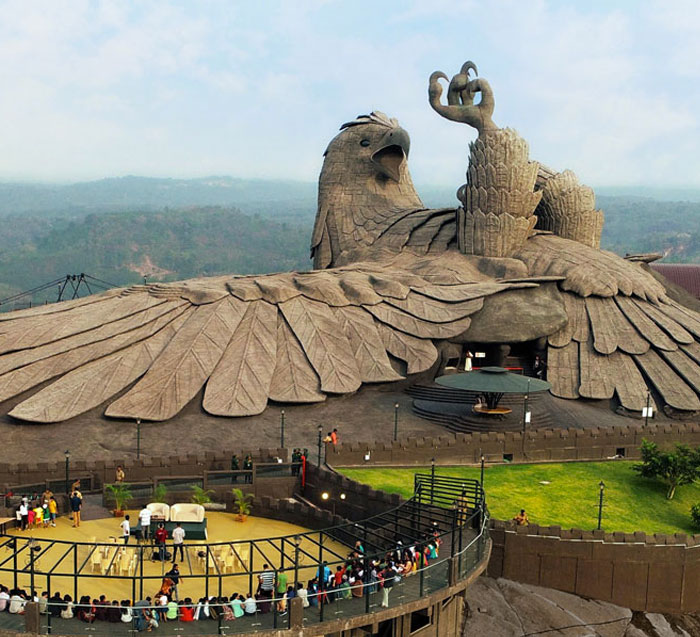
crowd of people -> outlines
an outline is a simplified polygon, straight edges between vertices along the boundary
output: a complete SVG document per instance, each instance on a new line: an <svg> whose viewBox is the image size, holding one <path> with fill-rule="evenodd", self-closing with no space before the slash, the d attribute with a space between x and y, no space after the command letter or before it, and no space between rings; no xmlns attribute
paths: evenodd
<svg viewBox="0 0 700 637"><path fill-rule="evenodd" d="M403 579L412 575L438 557L441 542L437 529L423 546L416 545L404 546L398 541L396 547L381 558L367 558L362 542L358 540L345 561L333 572L326 562L322 563L311 580L306 583L289 581L288 573L291 569L275 570L265 563L258 577L257 589L246 594L234 592L229 596L200 597L196 602L191 597L178 598L178 588L182 579L177 562L164 576L160 589L156 594L134 602L127 599L110 601L104 594L95 599L86 595L75 601L70 594L61 595L57 590L50 597L48 592L27 594L23 589L9 590L0 584L0 611L23 615L27 601L37 602L40 613L57 618L74 619L90 624L95 622L132 623L137 631L154 631L162 622L175 621L186 622L208 620L234 621L243 617L269 613L275 611L281 616L286 615L292 598L299 597L303 608L315 607L354 598L361 598L366 594L381 593L381 607L388 607L391 589Z"/></svg>
<svg viewBox="0 0 700 637"><path fill-rule="evenodd" d="M58 509L57 503L53 493L48 488L41 494L33 494L31 497L26 495L22 496L16 511L16 516L19 527L22 531L32 528L46 527L51 526L55 527Z"/></svg>

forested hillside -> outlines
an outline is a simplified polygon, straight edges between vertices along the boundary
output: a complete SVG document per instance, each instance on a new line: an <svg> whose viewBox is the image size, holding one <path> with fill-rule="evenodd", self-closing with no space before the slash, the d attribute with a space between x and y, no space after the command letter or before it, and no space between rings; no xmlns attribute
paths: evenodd
<svg viewBox="0 0 700 637"><path fill-rule="evenodd" d="M21 217L5 218L4 224L10 232L0 234L0 298L15 292L26 290L64 275L84 272L118 285L143 281L143 275L148 275L151 280L170 280L226 273L240 274L309 268L311 264L308 258L308 227L283 221L279 222L256 215L246 215L235 209L198 208L176 211L111 213L100 215L94 214L74 219L41 219ZM47 298L54 300L55 295L51 291ZM44 297L33 300L41 303Z"/></svg>
<svg viewBox="0 0 700 637"><path fill-rule="evenodd" d="M62 186L0 184L0 215L3 231L0 235L0 299L69 274L86 273L118 285L143 281L143 276L166 281L191 277L232 273L246 274L309 268L308 248L315 211L315 185L280 181L263 181L216 178L188 180L129 178ZM667 262L700 262L700 202L695 191L687 191L688 201L666 201L645 197L599 195L598 204L606 215L602 246L617 253L662 252ZM419 186L427 207L454 206L454 189ZM32 301L56 300L54 291Z"/></svg>

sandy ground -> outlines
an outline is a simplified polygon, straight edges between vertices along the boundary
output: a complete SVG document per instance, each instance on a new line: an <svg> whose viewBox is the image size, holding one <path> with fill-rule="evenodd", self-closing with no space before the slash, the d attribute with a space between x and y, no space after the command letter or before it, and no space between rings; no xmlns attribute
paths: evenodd
<svg viewBox="0 0 700 637"><path fill-rule="evenodd" d="M120 535L120 518L109 517L82 522L80 528L73 528L67 517L63 516L58 519L56 528L52 527L12 532L23 537L33 537L43 549L35 562L37 570L45 571L57 562L66 549L66 544L49 545L41 540L65 540L73 542L109 542ZM207 511L209 542L233 542L238 552L250 554L246 540L297 534L307 529L282 521L251 516L244 522L237 522L233 514ZM125 555L128 563L137 552L136 542L133 537L124 550L121 539L96 557L96 563L91 559L89 546L79 547L79 565L88 560L82 572L96 576L79 580L79 594L88 594L93 597L103 594L118 600L132 597L132 580L102 577L115 553L118 561ZM187 558L179 567L183 578L179 591L180 598L187 596L197 599L205 594L204 564L196 555L203 541L189 541L185 538ZM73 595L73 578L67 575L73 573L73 561L70 557L60 564L51 579L52 592L59 591ZM156 578L144 581L144 594L152 594L159 588L162 576L170 567L170 563L146 560L143 565L144 575ZM264 560L277 569L280 563L280 553L269 542L263 546L265 560L259 553L253 552L253 568L261 571ZM248 576L227 576L222 582L223 594L229 596L233 592L247 593L249 587ZM35 588L39 592L47 589L46 576L35 574ZM300 577L306 581L315 575L314 566L300 567ZM347 548L326 539L324 543L341 555L347 555ZM312 554L318 554L318 546L305 539L300 546ZM210 594L218 594L218 578L210 577ZM28 573L21 576L19 584L29 590L30 578ZM0 560L12 554L3 547L0 551ZM135 525L139 511L128 511ZM134 569L127 571L119 571L120 575L135 575ZM0 578L5 581L12 576L8 573L0 573ZM330 552L324 557L330 562L336 560ZM300 561L302 565L307 561L302 553Z"/></svg>

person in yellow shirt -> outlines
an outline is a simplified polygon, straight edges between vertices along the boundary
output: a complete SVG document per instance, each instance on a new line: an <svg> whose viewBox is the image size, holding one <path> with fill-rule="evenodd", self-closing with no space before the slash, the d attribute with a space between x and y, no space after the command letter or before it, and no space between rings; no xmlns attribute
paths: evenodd
<svg viewBox="0 0 700 637"><path fill-rule="evenodd" d="M49 501L49 514L52 528L56 526L57 508L57 503L53 495L52 495Z"/></svg>
<svg viewBox="0 0 700 637"><path fill-rule="evenodd" d="M527 514L525 510L521 509L519 514L514 517L513 520L516 524L520 526L529 524L529 519Z"/></svg>

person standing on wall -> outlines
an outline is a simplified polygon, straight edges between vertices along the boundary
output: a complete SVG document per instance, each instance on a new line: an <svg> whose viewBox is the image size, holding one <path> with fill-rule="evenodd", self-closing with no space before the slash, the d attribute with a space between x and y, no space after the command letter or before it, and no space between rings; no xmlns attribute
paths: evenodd
<svg viewBox="0 0 700 637"><path fill-rule="evenodd" d="M249 484L252 483L252 474L253 464L251 455L246 455L243 465L243 470L249 472L245 474L245 483Z"/></svg>
<svg viewBox="0 0 700 637"><path fill-rule="evenodd" d="M125 478L125 473L122 466L118 465L115 472L115 481L116 483L120 483L124 482Z"/></svg>
<svg viewBox="0 0 700 637"><path fill-rule="evenodd" d="M231 459L231 470L232 472L239 471L239 460L236 454L234 454ZM233 484L237 483L237 481L238 475L234 473L232 476L232 482Z"/></svg>

